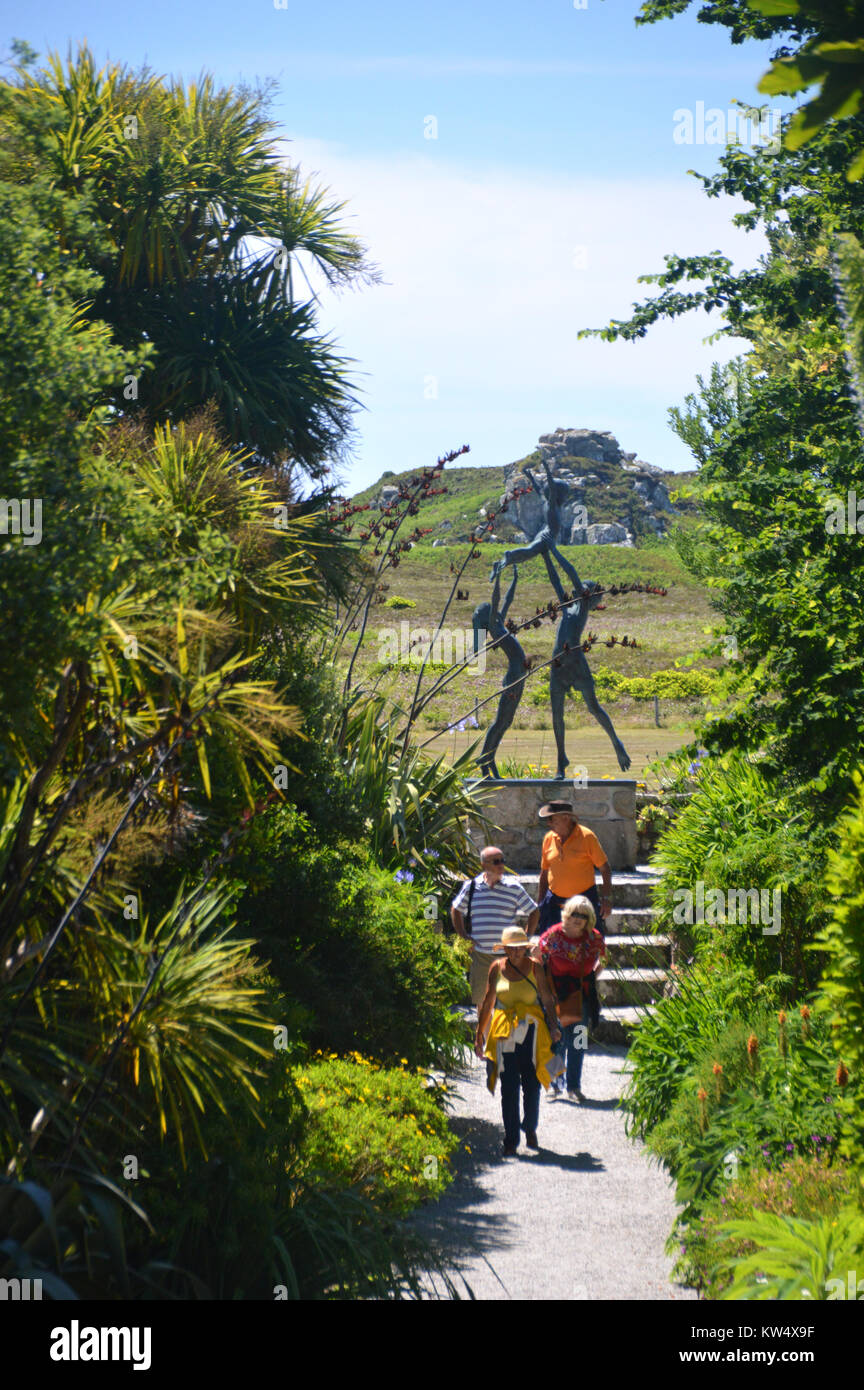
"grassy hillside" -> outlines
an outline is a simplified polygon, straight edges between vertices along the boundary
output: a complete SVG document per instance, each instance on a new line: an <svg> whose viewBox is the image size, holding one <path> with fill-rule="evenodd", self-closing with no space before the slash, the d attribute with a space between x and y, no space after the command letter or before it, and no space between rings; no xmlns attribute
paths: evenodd
<svg viewBox="0 0 864 1390"><path fill-rule="evenodd" d="M464 538L478 522L480 509L497 511L495 533L505 541L511 538L518 525L513 507L506 513L498 512L500 499L505 490L505 480L515 468L525 464L542 472L539 455L533 454L513 465L490 467L447 467L440 482L449 490L445 495L433 498L423 504L421 520L423 526L435 528L429 542L437 536L449 540ZM595 474L599 481L585 485L585 503L590 524L626 520L637 537L651 534L644 522L648 513L641 499L633 491L632 480L618 464L571 457L563 461L579 475ZM406 484L418 474L416 469L395 473L384 473L376 484L355 496L354 502L365 503L377 498L383 486ZM670 491L686 482L692 474L662 475ZM675 506L688 511L689 504L679 499ZM441 525L450 522L450 528Z"/></svg>

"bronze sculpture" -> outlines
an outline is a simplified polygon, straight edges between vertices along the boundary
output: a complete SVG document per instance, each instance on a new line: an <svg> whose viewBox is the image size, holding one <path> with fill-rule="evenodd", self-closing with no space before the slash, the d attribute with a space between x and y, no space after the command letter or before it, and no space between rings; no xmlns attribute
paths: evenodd
<svg viewBox="0 0 864 1390"><path fill-rule="evenodd" d="M484 775L501 778L494 757L502 738L511 724L522 695L529 664L520 642L506 627L506 619L515 591L519 571L514 568L513 577L499 612L500 574L496 574L493 586L491 602L486 602L475 608L472 617L475 656L478 650L481 632L488 632L490 642L495 642L509 659L502 685L502 689L495 720L488 730L478 762Z"/></svg>
<svg viewBox="0 0 864 1390"><path fill-rule="evenodd" d="M602 591L598 583L583 585L576 571L556 547L555 538L560 526L560 497L566 487L555 480L547 461L543 460L548 482L545 489L540 487L528 468L523 469L537 492L546 498L546 522L527 545L506 552L491 568L492 602L478 606L473 615L475 652L480 628L486 627L508 656L508 664L495 721L489 729L478 762L485 775L499 776L494 756L505 732L510 727L522 694L529 665L520 643L504 624L516 588L517 565L541 553L561 607L550 669L550 700L557 753L557 780L563 780L568 762L565 746L564 703L568 691L580 691L587 709L610 737L621 771L627 771L632 763L605 709L599 704L590 668L581 644L589 613L600 606ZM498 607L502 569L512 565L515 573L500 613ZM551 559L553 554L574 587L572 597L568 597Z"/></svg>

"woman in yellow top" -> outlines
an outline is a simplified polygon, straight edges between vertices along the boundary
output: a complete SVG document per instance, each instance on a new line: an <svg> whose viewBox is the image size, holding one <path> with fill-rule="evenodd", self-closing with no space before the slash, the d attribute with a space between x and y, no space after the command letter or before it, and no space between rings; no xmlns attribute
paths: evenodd
<svg viewBox="0 0 864 1390"><path fill-rule="evenodd" d="M561 1037L555 1018L555 1007L543 969L528 956L530 941L522 927L506 927L496 948L505 950L505 959L493 961L489 971L487 990L479 1008L475 1047L476 1056L487 1061L487 1084L493 1093L500 1072L502 1115L505 1133L503 1155L512 1156L517 1152L521 1127L525 1130L527 1147L538 1150L537 1128L539 1113L540 1086L549 1089L551 1061L554 1072L559 1061L553 1057L552 1045ZM519 1084L523 1095L523 1119L520 1126Z"/></svg>

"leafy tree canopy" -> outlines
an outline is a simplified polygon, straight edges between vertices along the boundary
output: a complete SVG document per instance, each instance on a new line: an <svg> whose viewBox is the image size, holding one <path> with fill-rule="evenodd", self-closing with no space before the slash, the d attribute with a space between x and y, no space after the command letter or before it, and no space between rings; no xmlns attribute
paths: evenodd
<svg viewBox="0 0 864 1390"><path fill-rule="evenodd" d="M42 179L55 197L45 205L49 228L76 262L99 276L87 314L111 326L117 343L138 354L135 384L118 375L106 390L111 403L124 412L144 411L151 422L182 416L214 401L227 439L255 451L260 461L294 461L315 478L328 470L326 459L344 450L356 398L348 378L348 364L318 332L306 267L317 267L333 287L347 286L376 277L358 240L341 226L341 205L286 160L267 110L268 91L218 87L206 74L188 86L112 63L100 70L86 45L62 62L55 54L38 70L20 48L12 78L0 83L0 178L22 186ZM298 297L299 282L306 285L306 300Z"/></svg>

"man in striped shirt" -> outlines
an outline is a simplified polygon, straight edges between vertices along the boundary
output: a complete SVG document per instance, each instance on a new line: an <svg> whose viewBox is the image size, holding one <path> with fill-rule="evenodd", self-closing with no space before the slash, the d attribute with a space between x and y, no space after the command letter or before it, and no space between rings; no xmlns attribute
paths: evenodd
<svg viewBox="0 0 864 1390"><path fill-rule="evenodd" d="M518 877L504 874L504 855L498 847L488 845L480 852L481 872L476 878L465 881L451 906L451 917L457 934L469 941L472 953L470 979L472 1002L478 1008L486 992L490 967L493 961L505 953L492 949L501 941L504 928L511 925L517 912L526 915L525 931L530 936L538 918L538 906L519 881ZM466 930L466 916L470 909L470 936Z"/></svg>

